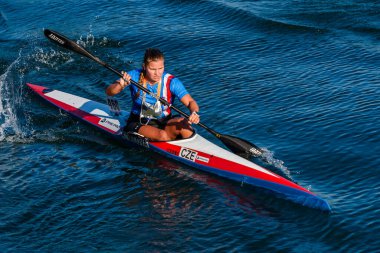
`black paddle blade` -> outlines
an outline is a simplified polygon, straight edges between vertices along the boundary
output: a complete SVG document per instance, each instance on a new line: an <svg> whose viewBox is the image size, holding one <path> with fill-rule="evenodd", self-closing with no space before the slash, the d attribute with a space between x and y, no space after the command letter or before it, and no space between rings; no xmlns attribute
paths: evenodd
<svg viewBox="0 0 380 253"><path fill-rule="evenodd" d="M219 139L233 152L240 155L251 155L256 156L254 157L260 156L264 153L263 152L260 148L253 144L247 141L237 137L235 137L228 135L221 135Z"/></svg>
<svg viewBox="0 0 380 253"><path fill-rule="evenodd" d="M93 60L104 66L107 65L103 62L98 58L94 56L82 47L73 41L62 35L57 32L47 29L44 30L44 35L49 39L60 46L68 49L80 54Z"/></svg>

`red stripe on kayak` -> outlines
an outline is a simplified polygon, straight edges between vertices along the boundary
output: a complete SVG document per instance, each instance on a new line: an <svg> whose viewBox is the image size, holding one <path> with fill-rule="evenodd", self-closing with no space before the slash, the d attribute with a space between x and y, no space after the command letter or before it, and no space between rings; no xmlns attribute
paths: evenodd
<svg viewBox="0 0 380 253"><path fill-rule="evenodd" d="M69 113L73 114L86 121L104 130L113 134L117 133L116 132L103 126L98 123L101 119L100 117L96 116L81 110L77 108L62 102L58 100L45 95L43 91L47 89L46 87L30 84L26 84L32 89L39 95L48 101L52 103L58 107L61 108Z"/></svg>
<svg viewBox="0 0 380 253"><path fill-rule="evenodd" d="M41 86L28 83L27 82L27 86L31 88L34 91L40 95L43 96L43 95L42 91L48 88Z"/></svg>
<svg viewBox="0 0 380 253"><path fill-rule="evenodd" d="M209 159L208 163L197 159L194 162L202 165L236 174L253 178L275 183L292 188L302 191L306 192L312 195L316 195L315 194L300 186L278 175L274 176L244 165L219 157L212 155L207 154L197 150L192 149L190 150L197 151L198 155ZM150 142L150 144L162 150L177 156L181 157L180 154L182 147L165 142Z"/></svg>
<svg viewBox="0 0 380 253"><path fill-rule="evenodd" d="M274 176L255 169L223 158L212 155L193 149L188 149L197 152L197 157L191 157L189 152L188 160L191 161L190 158L193 158L193 162L202 165L228 172L240 175L275 183L309 193L310 194L315 195L315 194L300 186L278 175ZM46 96L43 92L46 88L41 86L30 84L26 84L45 99L68 112L77 116L109 132L114 134L115 132L98 124L100 119L99 117L90 114L77 108L50 97ZM165 142L150 142L150 144L170 154L186 159L180 155L181 150L186 153L181 146L175 145Z"/></svg>

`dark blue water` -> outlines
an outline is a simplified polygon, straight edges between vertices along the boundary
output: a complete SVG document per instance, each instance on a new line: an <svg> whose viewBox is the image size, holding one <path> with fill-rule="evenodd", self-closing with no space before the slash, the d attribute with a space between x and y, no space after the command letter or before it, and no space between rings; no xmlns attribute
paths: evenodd
<svg viewBox="0 0 380 253"><path fill-rule="evenodd" d="M380 130L380 4L376 1L222 1L41 1L0 1L0 252L9 252L256 252L379 252L380 216ZM127 70L139 67L146 47L159 47L166 53L166 70L180 78L200 105L202 121L218 131L246 139L267 150L271 157L259 163L313 191L330 203L334 211L328 214L302 207L261 191L204 173L139 149L124 148L37 98L25 86L26 81L43 85L100 101L105 101L104 88L116 78L113 73L86 59L55 46L42 35L44 27L56 30L75 40L115 68ZM117 96L124 109L130 107L129 96ZM206 131L199 129L200 133L217 143Z"/></svg>

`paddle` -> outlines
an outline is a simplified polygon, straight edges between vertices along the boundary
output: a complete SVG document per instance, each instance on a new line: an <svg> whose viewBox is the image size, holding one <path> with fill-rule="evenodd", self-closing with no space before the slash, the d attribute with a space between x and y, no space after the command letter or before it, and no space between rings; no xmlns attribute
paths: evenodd
<svg viewBox="0 0 380 253"><path fill-rule="evenodd" d="M224 135L217 132L208 127L201 123L197 124L202 127L218 138L225 145L233 152L240 155L249 155L260 156L263 152L260 148L253 144L247 141L240 138L229 135ZM45 29L44 32L45 36L55 43L63 47L73 51L91 59L106 68L110 70L122 78L124 76L118 71L114 69L106 63L102 61L97 57L94 56L82 47L73 41L58 33L49 29ZM140 84L132 80L131 79L131 83L151 96L159 100L160 102L174 110L183 116L188 119L189 115L185 113L168 102L162 98L151 92Z"/></svg>

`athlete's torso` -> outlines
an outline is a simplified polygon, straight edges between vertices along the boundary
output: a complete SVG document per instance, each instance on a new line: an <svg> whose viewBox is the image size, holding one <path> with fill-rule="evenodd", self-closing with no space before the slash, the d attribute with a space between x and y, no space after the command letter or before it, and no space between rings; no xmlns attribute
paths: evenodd
<svg viewBox="0 0 380 253"><path fill-rule="evenodd" d="M159 96L167 101L171 104L173 104L175 98L180 100L188 93L181 81L179 79L168 73L164 72L162 78L161 83L161 87L160 91ZM129 86L133 103L132 106L131 113L136 115L140 115L142 108L142 103L150 105L154 105L157 101L157 99L142 91L133 84ZM160 115L155 115L154 117L159 119L170 115L171 111L167 106L161 105L161 111ZM129 71L128 73L134 81L139 82L140 76L142 69ZM159 85L158 83L153 85L147 84L146 87L148 90L157 95L157 89Z"/></svg>

